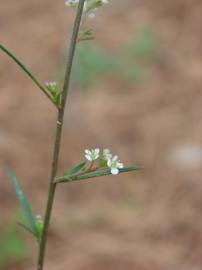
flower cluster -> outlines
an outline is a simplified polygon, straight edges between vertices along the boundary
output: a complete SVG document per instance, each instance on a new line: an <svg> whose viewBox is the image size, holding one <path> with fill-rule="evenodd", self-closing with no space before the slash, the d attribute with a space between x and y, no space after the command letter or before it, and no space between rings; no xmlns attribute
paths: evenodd
<svg viewBox="0 0 202 270"><path fill-rule="evenodd" d="M108 4L108 0L86 0L84 4L84 15L88 16L90 18L94 18L96 14L97 9L101 6L105 4ZM65 0L65 3L67 6L76 7L78 6L79 0Z"/></svg>
<svg viewBox="0 0 202 270"><path fill-rule="evenodd" d="M120 161L116 155L114 157L111 153L109 149L104 149L101 155L100 153L100 149L98 148L90 150L85 150L85 158L89 161L94 162L94 161L99 159L101 168L102 167L106 167L110 168L112 174L115 175L119 173L119 169L121 169L125 166Z"/></svg>
<svg viewBox="0 0 202 270"><path fill-rule="evenodd" d="M65 0L65 4L68 6L76 6L78 4L79 0Z"/></svg>
<svg viewBox="0 0 202 270"><path fill-rule="evenodd" d="M50 81L52 82L46 82L45 84L48 89L53 92L56 91L57 91L57 83L54 81Z"/></svg>
<svg viewBox="0 0 202 270"><path fill-rule="evenodd" d="M62 99L62 95L58 88L57 83L54 81L50 81L52 82L46 82L45 85L48 91L52 97L55 103L59 105L60 105Z"/></svg>
<svg viewBox="0 0 202 270"><path fill-rule="evenodd" d="M99 158L99 155L100 149L96 148L96 149L89 150L85 150L85 156L88 161L93 161Z"/></svg>

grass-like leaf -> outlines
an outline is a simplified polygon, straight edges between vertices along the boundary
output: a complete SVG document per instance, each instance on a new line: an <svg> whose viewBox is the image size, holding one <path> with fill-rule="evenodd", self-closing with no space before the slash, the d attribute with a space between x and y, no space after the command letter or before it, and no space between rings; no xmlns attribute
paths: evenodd
<svg viewBox="0 0 202 270"><path fill-rule="evenodd" d="M25 73L34 83L48 98L55 106L55 104L53 100L46 90L42 85L36 78L32 73L18 58L6 48L1 44L0 45L0 50L1 50L15 62Z"/></svg>
<svg viewBox="0 0 202 270"><path fill-rule="evenodd" d="M83 163L78 164L71 168L66 172L65 173L64 175L70 177L73 175L77 174L78 173L83 171L86 166L86 162L81 162Z"/></svg>
<svg viewBox="0 0 202 270"><path fill-rule="evenodd" d="M103 169L101 170L100 170L83 174L81 175L72 176L70 175L66 175L55 179L55 183L62 183L72 181L86 180L86 179L99 177L102 176L112 175L110 169ZM126 167L122 169L119 170L120 173L122 173L139 170L143 169L143 167L137 166L129 166L131 167Z"/></svg>
<svg viewBox="0 0 202 270"><path fill-rule="evenodd" d="M13 170L10 168L8 168L7 172L9 177L11 180L17 196L20 202L24 212L26 218L29 224L31 230L34 235L36 234L35 223L33 216L28 200L25 195L17 178L14 174Z"/></svg>

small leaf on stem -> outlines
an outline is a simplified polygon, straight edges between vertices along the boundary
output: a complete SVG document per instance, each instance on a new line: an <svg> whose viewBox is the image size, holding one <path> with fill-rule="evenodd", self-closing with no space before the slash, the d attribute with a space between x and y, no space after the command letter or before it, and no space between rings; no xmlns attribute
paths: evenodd
<svg viewBox="0 0 202 270"><path fill-rule="evenodd" d="M48 98L54 105L56 105L47 91L46 88L45 89L32 73L18 58L6 48L1 44L0 45L0 50L2 51L16 63L34 83Z"/></svg>
<svg viewBox="0 0 202 270"><path fill-rule="evenodd" d="M30 226L30 228L32 232L34 235L36 234L35 223L33 216L28 200L25 195L17 178L14 174L13 170L10 168L8 168L7 173L11 180L17 196L21 204L26 218Z"/></svg>
<svg viewBox="0 0 202 270"><path fill-rule="evenodd" d="M70 169L66 172L65 171L64 176L67 176L69 179L72 175L73 176L83 171L86 167L86 162L82 162L82 163L76 165Z"/></svg>

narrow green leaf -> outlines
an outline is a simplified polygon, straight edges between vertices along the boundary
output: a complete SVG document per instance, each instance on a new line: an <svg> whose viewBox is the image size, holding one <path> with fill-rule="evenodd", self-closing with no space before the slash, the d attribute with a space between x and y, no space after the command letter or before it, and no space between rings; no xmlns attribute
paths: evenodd
<svg viewBox="0 0 202 270"><path fill-rule="evenodd" d="M51 102L55 105L55 104L51 97L44 87L42 85L36 78L32 73L18 58L6 48L1 44L0 45L0 50L1 50L15 62L28 76L43 93L48 97Z"/></svg>
<svg viewBox="0 0 202 270"><path fill-rule="evenodd" d="M112 175L110 169L102 169L104 170L94 171L96 172L84 173L86 174L71 176L70 178L70 175L65 175L61 177L57 178L56 178L55 182L57 183L61 183L71 181L76 181L83 180L87 179L92 178L103 176ZM119 170L120 173L123 173L138 170L142 170L143 168L144 167L136 166L129 166L131 167L126 167L122 169Z"/></svg>
<svg viewBox="0 0 202 270"><path fill-rule="evenodd" d="M76 174L77 174L85 169L86 165L86 162L81 162L83 163L78 164L70 169L66 172L63 174L66 176L68 176L68 178Z"/></svg>
<svg viewBox="0 0 202 270"><path fill-rule="evenodd" d="M35 236L36 231L35 228L35 224L31 209L27 198L26 197L23 191L17 178L14 174L13 170L10 168L8 168L7 173L11 180L15 190L17 196L20 202L24 212L26 219L27 219L31 229L32 232Z"/></svg>

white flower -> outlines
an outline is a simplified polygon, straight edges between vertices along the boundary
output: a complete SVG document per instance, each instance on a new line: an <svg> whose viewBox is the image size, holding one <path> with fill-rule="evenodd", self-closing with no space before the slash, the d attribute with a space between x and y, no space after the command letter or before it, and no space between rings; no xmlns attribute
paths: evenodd
<svg viewBox="0 0 202 270"><path fill-rule="evenodd" d="M65 5L69 6L73 6L79 2L79 0L65 0Z"/></svg>
<svg viewBox="0 0 202 270"><path fill-rule="evenodd" d="M43 219L42 219L41 215L36 215L35 218L37 222L42 223L43 223Z"/></svg>
<svg viewBox="0 0 202 270"><path fill-rule="evenodd" d="M56 87L57 85L58 84L54 81L50 82L47 82L45 83L46 87Z"/></svg>
<svg viewBox="0 0 202 270"><path fill-rule="evenodd" d="M87 1L84 4L84 12L86 15L87 16L92 19L96 17L96 12L99 7L105 4L107 4L110 2L107 0L94 0L94 3L93 1L89 1L85 0Z"/></svg>
<svg viewBox="0 0 202 270"><path fill-rule="evenodd" d="M108 4L110 2L107 0L102 0L103 5L104 4Z"/></svg>
<svg viewBox="0 0 202 270"><path fill-rule="evenodd" d="M96 17L96 10L98 9L93 9L95 10L90 10L92 11L88 12L88 17L92 19Z"/></svg>
<svg viewBox="0 0 202 270"><path fill-rule="evenodd" d="M85 152L85 156L87 160L92 161L93 161L99 158L99 155L100 149L98 148L90 150L86 149Z"/></svg>
<svg viewBox="0 0 202 270"><path fill-rule="evenodd" d="M57 83L53 81L51 82L46 82L45 84L47 88L54 97L56 95L58 90L57 87Z"/></svg>
<svg viewBox="0 0 202 270"><path fill-rule="evenodd" d="M119 169L123 168L124 167L123 163L120 162L120 160L118 160L118 156L114 156L113 158L108 159L107 164L110 169L111 169L111 173L114 175L118 174L119 173Z"/></svg>
<svg viewBox="0 0 202 270"><path fill-rule="evenodd" d="M112 155L109 149L104 149L103 152L103 159L107 161L112 158Z"/></svg>
<svg viewBox="0 0 202 270"><path fill-rule="evenodd" d="M65 5L70 6L76 6L79 2L79 0L65 0ZM100 4L98 5L102 4L100 5L104 4L108 4L110 2L107 0L101 0ZM84 4L84 10L87 5L88 0L86 0ZM96 4L96 0L95 3L92 4Z"/></svg>

